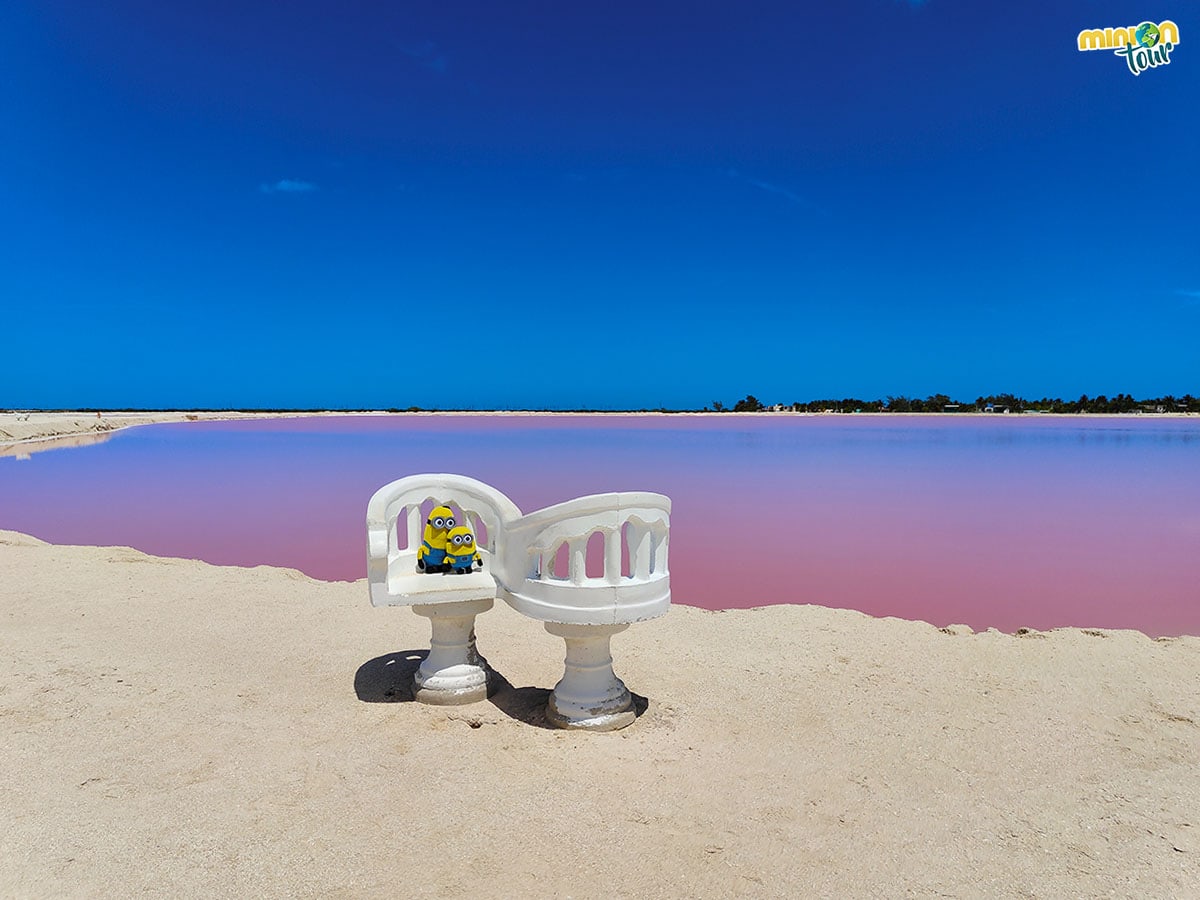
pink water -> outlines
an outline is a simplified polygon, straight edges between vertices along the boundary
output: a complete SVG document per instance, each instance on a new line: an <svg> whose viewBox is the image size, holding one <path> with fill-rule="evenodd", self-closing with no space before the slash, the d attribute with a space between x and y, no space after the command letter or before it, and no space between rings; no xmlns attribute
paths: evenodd
<svg viewBox="0 0 1200 900"><path fill-rule="evenodd" d="M588 493L621 490L657 490L673 499L670 566L674 601L712 609L794 602L857 609L872 614L1005 630L1074 626L1138 629L1152 635L1200 634L1200 419L856 416L786 417L728 415L703 417L358 417L160 425L127 430L98 446L38 453L28 460L0 459L0 525L58 543L129 545L157 555L197 558L220 564L290 566L323 580L358 579L365 575L365 504L377 487L403 475L432 471L465 473L495 485L526 511Z"/></svg>

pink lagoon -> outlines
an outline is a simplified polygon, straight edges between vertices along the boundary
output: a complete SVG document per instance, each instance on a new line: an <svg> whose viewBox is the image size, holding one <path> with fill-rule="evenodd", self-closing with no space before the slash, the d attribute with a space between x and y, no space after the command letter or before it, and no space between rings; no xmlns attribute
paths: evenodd
<svg viewBox="0 0 1200 900"><path fill-rule="evenodd" d="M485 416L421 415L309 418L154 425L124 430L101 444L0 460L0 526L57 543L130 546L153 554L241 566L283 565L327 581L365 577L364 505L377 487L403 475L441 470L489 481L527 510L585 494L617 490L655 490L673 498L670 564L674 602L714 609L804 602L871 614L1010 631L1068 626L1138 629L1152 636L1200 633L1200 418L717 415Z"/></svg>

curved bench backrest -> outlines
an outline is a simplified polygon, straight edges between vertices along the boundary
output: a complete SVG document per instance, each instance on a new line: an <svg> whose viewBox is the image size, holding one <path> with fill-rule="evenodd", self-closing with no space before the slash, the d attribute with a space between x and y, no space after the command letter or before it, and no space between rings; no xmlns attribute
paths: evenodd
<svg viewBox="0 0 1200 900"><path fill-rule="evenodd" d="M663 495L646 492L628 492L592 495L557 504L509 522L497 572L503 598L517 610L540 620L583 624L608 624L637 621L662 615L670 604L668 552L670 500ZM596 532L604 534L604 562L602 575L588 578L586 571L587 542ZM560 577L555 571L555 559L564 543L568 549L568 572ZM629 558L629 574L623 574L623 541Z"/></svg>
<svg viewBox="0 0 1200 900"><path fill-rule="evenodd" d="M414 554L422 539L424 524L421 507L429 501L447 505L481 537L480 524L487 537L479 546L497 559L503 555L508 523L521 518L520 509L503 493L482 482L463 476L448 474L424 474L401 478L380 488L369 501L367 511L368 551L368 579L373 596L377 590L386 591L389 565L403 554ZM406 544L403 551L399 544L401 526L405 529Z"/></svg>

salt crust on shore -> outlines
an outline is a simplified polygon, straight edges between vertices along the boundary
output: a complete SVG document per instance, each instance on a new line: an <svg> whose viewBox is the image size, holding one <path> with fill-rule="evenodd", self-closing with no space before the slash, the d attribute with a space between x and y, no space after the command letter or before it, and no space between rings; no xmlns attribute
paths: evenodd
<svg viewBox="0 0 1200 900"><path fill-rule="evenodd" d="M169 411L165 412L106 412L98 416L94 413L78 412L52 412L32 411L27 413L0 413L0 456L24 456L42 450L82 446L106 440L114 431L134 426L170 422L232 420L306 416L311 415L345 415L341 413L266 413Z"/></svg>
<svg viewBox="0 0 1200 900"><path fill-rule="evenodd" d="M1200 881L1200 638L1151 640L1135 631L981 634L804 605L715 613L676 605L666 618L638 625L613 640L617 671L647 704L636 724L615 734L578 734L546 729L540 708L561 671L562 643L501 604L478 620L480 648L508 681L491 701L454 709L411 703L406 683L428 642L428 623L407 610L370 608L364 583L323 583L291 570L238 568L155 558L125 548L56 547L9 531L0 534L0 896L320 897L461 896L545 897L1198 896Z"/></svg>

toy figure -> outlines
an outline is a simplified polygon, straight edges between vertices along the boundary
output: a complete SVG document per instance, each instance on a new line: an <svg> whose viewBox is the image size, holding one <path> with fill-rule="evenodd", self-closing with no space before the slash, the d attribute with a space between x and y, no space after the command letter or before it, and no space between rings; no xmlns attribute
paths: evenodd
<svg viewBox="0 0 1200 900"><path fill-rule="evenodd" d="M440 505L432 510L426 524L421 547L417 550L417 571L429 574L447 571L448 567L445 562L448 532L456 526L452 511L448 506Z"/></svg>
<svg viewBox="0 0 1200 900"><path fill-rule="evenodd" d="M467 526L456 526L448 533L445 553L446 571L461 574L468 574L476 564L482 569L482 558L476 547L474 535Z"/></svg>

